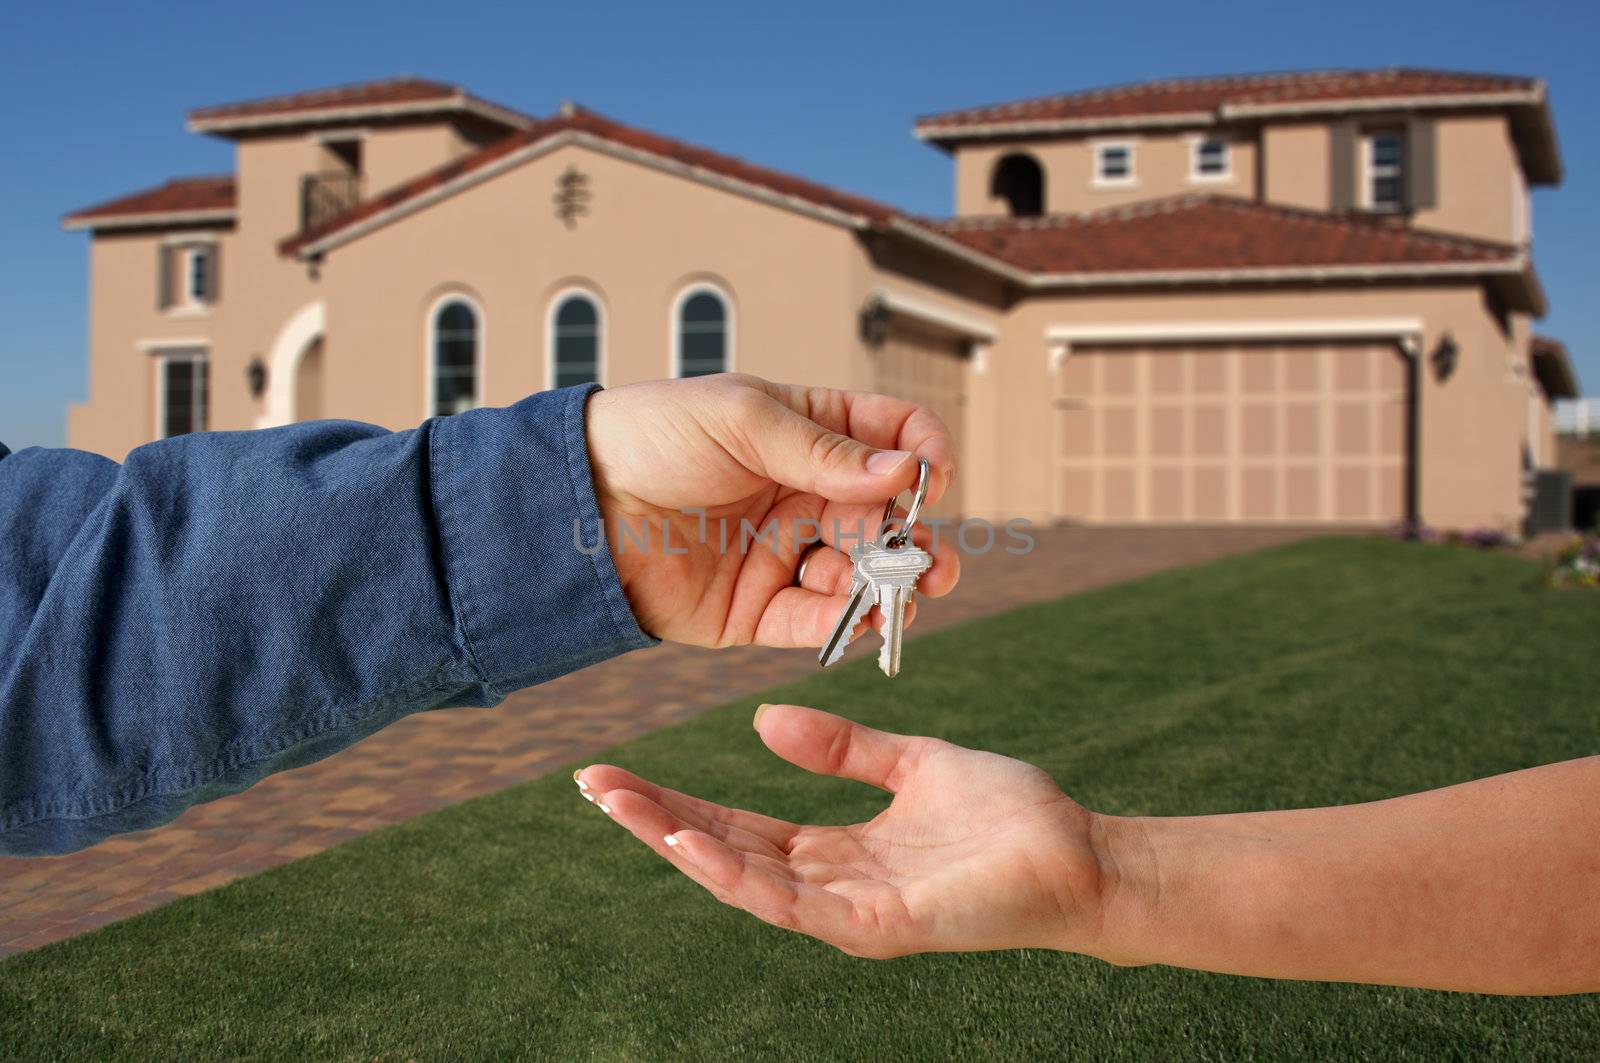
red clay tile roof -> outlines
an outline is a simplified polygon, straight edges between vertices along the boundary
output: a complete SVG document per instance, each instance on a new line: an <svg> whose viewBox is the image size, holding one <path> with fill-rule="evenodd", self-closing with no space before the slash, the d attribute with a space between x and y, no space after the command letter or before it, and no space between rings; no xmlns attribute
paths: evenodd
<svg viewBox="0 0 1600 1063"><path fill-rule="evenodd" d="M1020 283L1039 283L1039 273L1125 283L1116 276L1228 270L1330 270L1435 265L1446 271L1483 266L1482 273L1507 272L1520 263L1518 249L1505 245L1412 230L1381 221L1205 196L1188 196L1088 215L1034 219L916 219L884 204L575 109L494 142L472 154L391 189L322 224L283 240L278 247L283 254L318 255L427 201L427 196L452 194L452 183L501 164L514 165L518 155L560 135L584 136L612 147L647 154L652 160L734 182L780 199L825 210L847 225L895 232L967 255L978 264Z"/></svg>
<svg viewBox="0 0 1600 1063"><path fill-rule="evenodd" d="M1321 103L1358 103L1362 101L1538 92L1539 82L1523 77L1395 68L1379 70L1341 70L1207 78L1158 80L965 109L924 116L916 121L918 135L931 140L960 139L963 135L1029 123L1101 123L1113 125L1120 121L1175 119L1196 115L1201 122L1224 116L1225 110Z"/></svg>
<svg viewBox="0 0 1600 1063"><path fill-rule="evenodd" d="M1260 269L1302 269L1443 264L1505 264L1518 260L1518 249L1512 246L1408 228L1379 219L1331 214L1226 197L1189 195L1087 214L1031 218L921 220L921 224L979 252L1026 271L1043 274L1137 274Z"/></svg>
<svg viewBox="0 0 1600 1063"><path fill-rule="evenodd" d="M519 112L475 97L459 86L413 77L401 77L195 109L188 115L191 130L221 132L258 126L313 122L330 114L357 116L362 112L384 112L398 108L406 110L470 110L511 127L522 128L532 120Z"/></svg>
<svg viewBox="0 0 1600 1063"><path fill-rule="evenodd" d="M1534 335L1530 341L1530 354L1536 378L1550 399L1580 397L1581 391L1575 371L1570 361L1566 347L1561 341L1548 336Z"/></svg>
<svg viewBox="0 0 1600 1063"><path fill-rule="evenodd" d="M230 218L236 204L235 178L232 174L174 178L159 186L116 198L66 215L62 224L69 228L93 228L116 225L146 225L161 224L163 220L176 221L197 215L193 220L204 220L214 216L219 219Z"/></svg>
<svg viewBox="0 0 1600 1063"><path fill-rule="evenodd" d="M282 241L279 251L291 255L438 189L561 134L585 135L669 162L747 185L774 195L881 225L899 214L892 207L795 176L611 120L588 110L570 107L569 112L538 122L522 131L497 140L478 151L379 194L338 217Z"/></svg>

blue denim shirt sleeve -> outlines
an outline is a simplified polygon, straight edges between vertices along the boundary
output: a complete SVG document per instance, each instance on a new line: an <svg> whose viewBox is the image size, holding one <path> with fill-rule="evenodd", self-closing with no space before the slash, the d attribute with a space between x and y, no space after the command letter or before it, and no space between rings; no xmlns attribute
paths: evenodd
<svg viewBox="0 0 1600 1063"><path fill-rule="evenodd" d="M412 712L443 707L496 705L510 692L654 642L636 624L606 549L593 550L600 524L583 431L588 387L541 393L508 408L470 411L397 433L352 422L316 422L263 431L188 435L140 447L122 465L76 450L0 450L0 854L62 853L169 821L189 806L245 789L267 775L322 759Z"/></svg>

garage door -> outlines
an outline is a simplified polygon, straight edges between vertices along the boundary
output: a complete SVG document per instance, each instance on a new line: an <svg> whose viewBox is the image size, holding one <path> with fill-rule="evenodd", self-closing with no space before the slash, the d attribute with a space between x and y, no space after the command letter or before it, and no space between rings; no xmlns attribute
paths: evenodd
<svg viewBox="0 0 1600 1063"><path fill-rule="evenodd" d="M969 358L967 340L902 318L895 318L884 343L875 352L875 390L925 405L941 417L950 429L958 457L964 454L966 391ZM962 515L961 482L959 478L939 504L927 510L931 516L954 518Z"/></svg>
<svg viewBox="0 0 1600 1063"><path fill-rule="evenodd" d="M1405 470L1405 365L1393 342L1342 342L1073 347L1058 373L1059 466L1057 512L1066 519L1090 522L1188 522L1391 523L1403 517Z"/></svg>

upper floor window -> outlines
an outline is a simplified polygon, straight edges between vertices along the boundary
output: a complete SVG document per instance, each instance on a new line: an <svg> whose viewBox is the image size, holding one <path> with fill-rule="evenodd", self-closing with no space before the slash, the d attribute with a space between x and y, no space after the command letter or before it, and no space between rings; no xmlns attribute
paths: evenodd
<svg viewBox="0 0 1600 1063"><path fill-rule="evenodd" d="M207 353L204 348L180 348L156 352L158 375L158 428L160 439L206 430L208 421L208 370Z"/></svg>
<svg viewBox="0 0 1600 1063"><path fill-rule="evenodd" d="M674 318L674 367L676 377L690 377L725 372L730 366L730 316L728 302L720 291L705 284L687 289L679 298Z"/></svg>
<svg viewBox="0 0 1600 1063"><path fill-rule="evenodd" d="M211 279L214 248L208 245L197 245L188 249L188 282L187 293L190 303L202 304L211 302Z"/></svg>
<svg viewBox="0 0 1600 1063"><path fill-rule="evenodd" d="M1203 137L1195 139L1192 143L1191 178L1195 180L1224 180L1231 176L1231 161L1228 141L1217 137Z"/></svg>
<svg viewBox="0 0 1600 1063"><path fill-rule="evenodd" d="M165 311L180 310L202 310L217 302L219 289L219 256L217 243L210 241L164 243L158 250L158 308Z"/></svg>
<svg viewBox="0 0 1600 1063"><path fill-rule="evenodd" d="M1400 210L1405 204L1405 143L1403 134L1395 131L1382 131L1369 134L1365 140L1365 185L1366 205L1373 210Z"/></svg>
<svg viewBox="0 0 1600 1063"><path fill-rule="evenodd" d="M600 382L602 326L598 303L586 293L574 292L558 300L551 319L552 385L558 388Z"/></svg>
<svg viewBox="0 0 1600 1063"><path fill-rule="evenodd" d="M1098 185L1124 185L1133 183L1135 178L1133 145L1125 142L1103 143L1095 145L1095 160L1094 183Z"/></svg>
<svg viewBox="0 0 1600 1063"><path fill-rule="evenodd" d="M990 191L991 196L1006 201L1011 216L1036 216L1044 213L1045 179L1041 165L1031 155L1012 153L999 159L993 170Z"/></svg>
<svg viewBox="0 0 1600 1063"><path fill-rule="evenodd" d="M480 347L480 316L475 306L463 296L452 296L437 304L430 321L431 394L430 415L445 416L473 409L478 403Z"/></svg>

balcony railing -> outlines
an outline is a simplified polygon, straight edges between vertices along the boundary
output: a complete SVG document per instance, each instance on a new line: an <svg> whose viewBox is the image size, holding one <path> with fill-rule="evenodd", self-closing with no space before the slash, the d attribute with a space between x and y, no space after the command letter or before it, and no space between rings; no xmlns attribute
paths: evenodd
<svg viewBox="0 0 1600 1063"><path fill-rule="evenodd" d="M300 198L300 221L302 230L316 226L355 206L361 199L361 175L341 171L304 174L301 179Z"/></svg>

